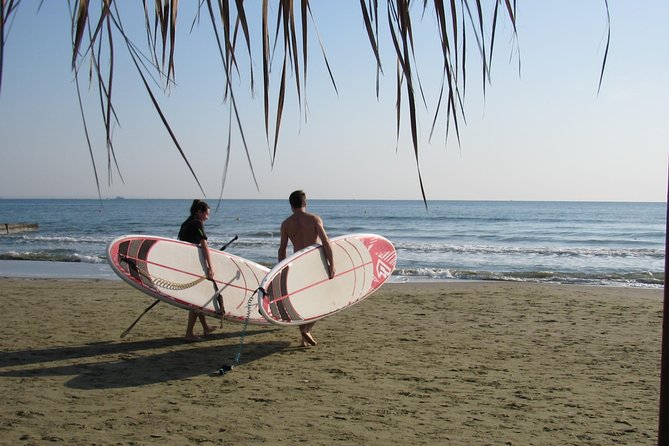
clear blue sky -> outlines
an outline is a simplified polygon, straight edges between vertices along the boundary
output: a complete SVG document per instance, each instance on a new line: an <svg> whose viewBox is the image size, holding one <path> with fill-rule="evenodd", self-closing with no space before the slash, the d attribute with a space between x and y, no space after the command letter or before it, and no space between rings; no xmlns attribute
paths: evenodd
<svg viewBox="0 0 669 446"><path fill-rule="evenodd" d="M508 23L499 29L491 83L483 99L476 49L471 38L466 102L467 124L461 130L461 148L453 137L445 142L442 124L430 143L428 136L439 87L441 64L430 13L417 28L419 49L417 57L430 112L420 112L421 167L428 199L665 201L666 197L669 121L669 3L665 0L609 0L612 24L611 47L602 89L597 96L598 77L605 44L606 16L604 1L522 1L518 2L518 34L522 66L520 75ZM300 120L293 89L285 113L276 164L272 170L263 125L261 88L252 98L248 86L248 63L244 59L237 91L260 191L256 191L237 132L233 132L233 153L224 198L285 198L294 189L303 188L311 198L421 199L408 127L404 121L397 152L395 136L395 63L390 40L382 40L382 60L385 72L378 102L374 93L375 70L357 1L341 2L315 0L311 7L339 88L338 97L330 85L315 35L311 33L308 90L308 121ZM65 2L47 2L37 14L38 1L22 3L7 41L0 107L0 197L97 197L97 192L82 127L70 65L70 20ZM153 110L121 43L116 41L115 107L121 123L114 130L115 147L125 184L114 174L109 186L105 146L94 93L85 93L103 197L194 198L202 195ZM181 1L176 59L176 88L159 99L210 200L218 197L227 137L228 108L222 101L223 89L221 68L207 20L189 32L194 13ZM261 84L259 15L252 13L256 86ZM126 25L143 32L137 11L126 10ZM278 77L273 78L274 103Z"/></svg>

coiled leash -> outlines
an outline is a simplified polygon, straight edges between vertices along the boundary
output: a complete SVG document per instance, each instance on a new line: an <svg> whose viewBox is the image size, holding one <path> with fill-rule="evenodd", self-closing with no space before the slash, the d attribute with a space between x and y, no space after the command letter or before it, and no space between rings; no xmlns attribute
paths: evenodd
<svg viewBox="0 0 669 446"><path fill-rule="evenodd" d="M252 301L254 297L262 288L258 287L249 298L247 302L247 312L239 342L238 350L235 356L234 364L225 364L219 369L218 374L223 375L227 372L231 371L234 367L238 365L240 361L241 355L243 349L244 339L246 335L251 313Z"/></svg>
<svg viewBox="0 0 669 446"><path fill-rule="evenodd" d="M133 270L156 286L165 289L175 291L185 290L194 286L205 280L207 277L200 277L191 282L183 283L174 282L169 280L154 276L143 270L138 266L134 260L128 257L123 257L122 261L123 261Z"/></svg>

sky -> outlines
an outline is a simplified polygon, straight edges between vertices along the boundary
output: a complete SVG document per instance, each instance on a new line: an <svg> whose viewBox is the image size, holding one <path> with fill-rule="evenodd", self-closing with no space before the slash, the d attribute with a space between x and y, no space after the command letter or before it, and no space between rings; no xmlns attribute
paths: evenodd
<svg viewBox="0 0 669 446"><path fill-rule="evenodd" d="M415 2L416 60L427 104L419 106L419 165L428 200L521 200L666 201L669 124L669 5L666 0L610 0L611 43L600 93L597 89L606 40L606 12L604 1L518 1L517 42L513 42L508 20L499 24L490 82L483 91L476 46L470 38L465 103L466 125L461 122L459 143L452 131L447 140L443 112L431 140L429 134L440 86L442 65L431 9L420 21L421 2ZM332 89L313 28L310 32L306 114L297 107L293 83L289 90L274 166L264 130L259 12L249 9L256 90L252 96L249 86L248 57L240 62L240 78L234 80L244 130L258 184L257 189L237 130L232 130L232 151L223 199L285 199L294 189L304 189L311 199L422 199L405 108L398 141L396 134L395 59L385 20L381 24L381 60L384 68L378 99L375 92L375 66L357 1L342 2L312 1L313 16L339 91ZM96 93L84 80L84 100L103 197L150 198L218 198L226 156L229 110L223 99L222 67L206 16L190 31L195 12L190 2L181 2L176 50L176 86L165 95L155 86L159 101L204 189L204 196L158 118L121 42L116 40L114 104L119 120L113 137L123 182L116 172L108 176L107 155ZM38 1L22 3L8 33L0 98L0 198L94 198L98 195L73 81L69 13L65 2L46 2L37 13ZM120 11L129 30L138 29L136 43L144 44L141 10ZM276 107L279 64L273 61L272 107Z"/></svg>

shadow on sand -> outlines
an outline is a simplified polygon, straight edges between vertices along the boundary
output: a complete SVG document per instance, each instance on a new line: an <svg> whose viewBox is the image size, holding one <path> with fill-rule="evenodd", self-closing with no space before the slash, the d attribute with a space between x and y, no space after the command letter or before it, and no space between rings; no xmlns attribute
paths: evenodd
<svg viewBox="0 0 669 446"><path fill-rule="evenodd" d="M233 364L237 367L283 351L290 348L290 343L285 341L274 341L258 343L248 342L253 335L273 331L269 329L247 332L238 365L234 360L240 351L239 341L225 345L212 345L212 340L231 339L239 340L241 332L213 334L205 341L197 343L187 343L181 338L173 338L146 340L129 342L113 342L95 343L78 346L56 347L38 350L5 352L0 353L0 377L14 377L31 378L53 376L74 376L65 386L83 390L132 387L184 379L205 374L216 375L221 366ZM169 348L187 345L194 347L182 349L152 353L151 350ZM48 365L54 361L62 361L77 362L64 365ZM4 370L20 366L21 370ZM116 355L112 359L104 357L107 355ZM29 368L21 367L33 365Z"/></svg>

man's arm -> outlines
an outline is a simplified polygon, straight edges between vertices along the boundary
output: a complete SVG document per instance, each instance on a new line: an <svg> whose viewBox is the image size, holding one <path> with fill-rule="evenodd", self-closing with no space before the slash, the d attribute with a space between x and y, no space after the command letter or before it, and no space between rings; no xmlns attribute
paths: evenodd
<svg viewBox="0 0 669 446"><path fill-rule="evenodd" d="M288 241L288 238L285 227L285 223L281 225L280 238L280 245L278 251L278 260L279 262L286 258L286 254Z"/></svg>
<svg viewBox="0 0 669 446"><path fill-rule="evenodd" d="M317 217L316 222L316 230L318 237L320 240L328 263L329 275L330 279L334 278L336 272L335 270L332 251L328 236L324 228L323 223L320 217Z"/></svg>

